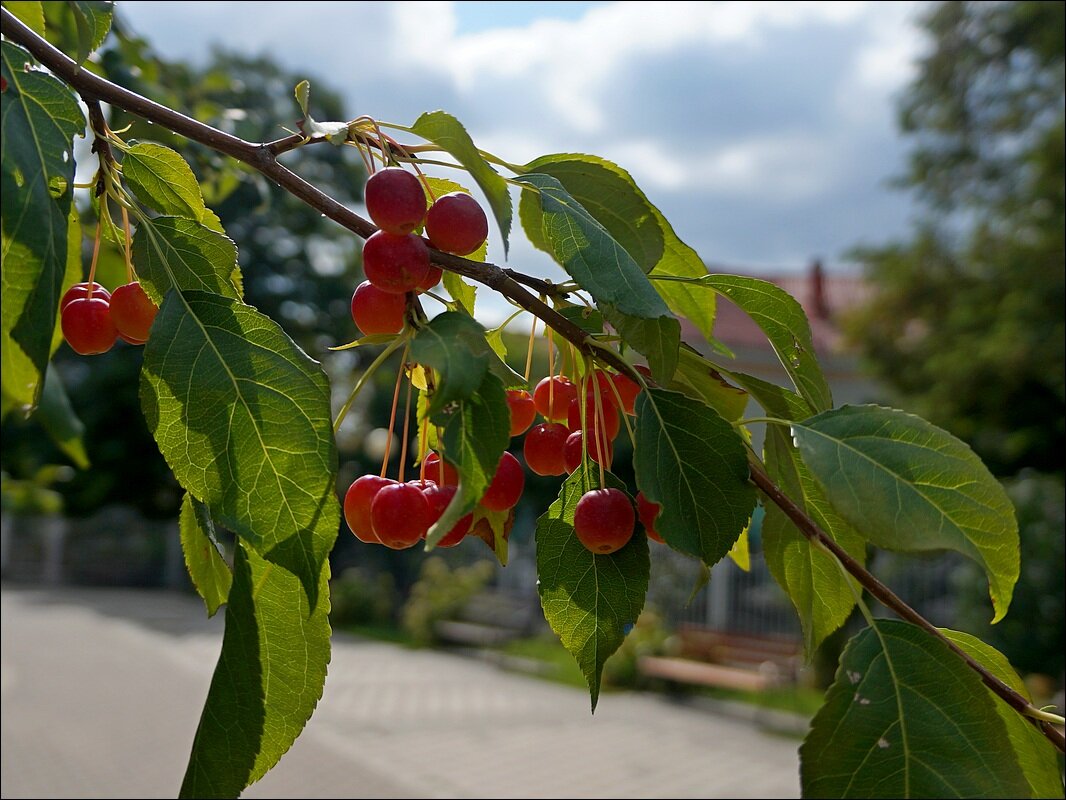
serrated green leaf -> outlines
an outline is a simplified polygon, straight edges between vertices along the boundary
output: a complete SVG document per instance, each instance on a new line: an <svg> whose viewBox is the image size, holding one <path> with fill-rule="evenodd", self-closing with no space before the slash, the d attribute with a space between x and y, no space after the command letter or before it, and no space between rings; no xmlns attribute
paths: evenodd
<svg viewBox="0 0 1066 800"><path fill-rule="evenodd" d="M1008 738L1031 790L1030 796L1036 798L1063 798L1064 788L1058 764L1058 755L1053 745L1024 717L986 687L1007 730ZM941 628L943 634L997 678L1031 702L1031 698L1027 687L1002 653L979 639L967 633Z"/></svg>
<svg viewBox="0 0 1066 800"><path fill-rule="evenodd" d="M142 286L155 303L161 303L164 295L173 287L183 290L203 291L239 300L240 292L233 280L237 268L237 249L232 240L194 220L180 217L159 217L152 220L142 220L133 238L132 255Z"/></svg>
<svg viewBox="0 0 1066 800"><path fill-rule="evenodd" d="M750 483L745 443L735 429L713 409L680 393L652 388L639 393L636 404L637 421L634 467L638 487L649 500L663 506L655 524L657 531L672 548L696 557L711 566L727 554L747 525L755 504L755 491Z"/></svg>
<svg viewBox="0 0 1066 800"><path fill-rule="evenodd" d="M315 583L320 600L313 612L297 578L261 558L242 542L236 548L232 587L229 592L223 643L180 792L181 798L237 797L246 786L260 779L288 751L312 714L322 694L330 653L328 563L324 563Z"/></svg>
<svg viewBox="0 0 1066 800"><path fill-rule="evenodd" d="M197 499L207 504L214 519L252 545L259 554L301 577L314 608L320 570L338 532L340 513L335 491L337 457L332 429L329 384L321 368L291 341L277 324L254 309L232 299L197 291L170 292L162 304L145 349L141 377L141 403L148 426L180 484Z"/></svg>
<svg viewBox="0 0 1066 800"><path fill-rule="evenodd" d="M42 3L38 1L30 2L14 0L6 0L3 5L17 18L25 24L39 36L44 37L46 33L45 17Z"/></svg>
<svg viewBox="0 0 1066 800"><path fill-rule="evenodd" d="M101 45L111 27L114 3L95 0L68 0L67 4L73 13L78 35L78 47L76 61L80 64Z"/></svg>
<svg viewBox="0 0 1066 800"><path fill-rule="evenodd" d="M740 535L727 554L730 559L741 569L746 572L749 572L751 568L751 562L749 532L750 524Z"/></svg>
<svg viewBox="0 0 1066 800"><path fill-rule="evenodd" d="M503 240L505 255L509 246L509 236L512 218L512 205L507 183L485 160L461 123L448 113L439 110L422 114L408 130L417 135L436 144L456 159L472 176L485 195L496 219Z"/></svg>
<svg viewBox="0 0 1066 800"><path fill-rule="evenodd" d="M728 383L714 365L687 347L681 347L679 353L679 362L671 387L714 408L723 418L731 422L739 421L747 406L749 397L746 391Z"/></svg>
<svg viewBox="0 0 1066 800"><path fill-rule="evenodd" d="M433 319L415 335L410 344L410 356L413 361L432 368L440 375L428 409L429 416L436 421L439 413L447 404L470 397L477 391L487 370L491 351L486 341L484 328L467 314L456 312L444 312Z"/></svg>
<svg viewBox="0 0 1066 800"><path fill-rule="evenodd" d="M196 178L190 166L176 151L154 142L144 142L131 146L124 155L122 163L123 178L141 202L163 214L186 218L205 224L205 218L210 219Z"/></svg>
<svg viewBox="0 0 1066 800"><path fill-rule="evenodd" d="M808 659L812 658L822 641L846 622L854 608L858 585L844 574L834 556L809 542L776 504L768 502L762 528L762 544L767 566L796 609L800 619ZM766 432L764 458L767 472L779 487L845 550L861 564L865 562L865 543L861 536L835 513L799 456L787 430L777 425L769 425Z"/></svg>
<svg viewBox="0 0 1066 800"><path fill-rule="evenodd" d="M894 797L907 798L940 797L999 798L1028 796L1029 787L1013 753L1003 746L1008 734L989 693L975 673L941 641L907 622L878 620L847 644L835 678L800 750L802 791L805 797Z"/></svg>
<svg viewBox="0 0 1066 800"><path fill-rule="evenodd" d="M622 313L609 303L599 303L605 318L618 332L626 343L636 351L644 355L655 380L661 383L668 383L675 374L678 361L681 332L679 320L671 316L662 316L649 319Z"/></svg>
<svg viewBox="0 0 1066 800"><path fill-rule="evenodd" d="M650 561L646 536L639 524L628 544L615 552L605 555L592 553L580 541L574 531L574 514L578 502L586 491L598 487L582 465L562 483L559 497L538 520L535 534L538 588L545 619L577 662L589 685L592 710L597 706L603 665L623 642L629 626L636 622L643 608L649 580ZM624 484L608 472L605 487L625 491Z"/></svg>
<svg viewBox="0 0 1066 800"><path fill-rule="evenodd" d="M457 492L441 517L426 535L426 548L431 549L448 532L461 517L470 512L482 497L496 471L500 458L510 442L510 413L502 383L492 372L486 372L476 393L464 399L444 412L442 441L444 457L456 467L460 479Z"/></svg>
<svg viewBox="0 0 1066 800"><path fill-rule="evenodd" d="M232 583L232 573L220 550L215 532L214 524L207 507L190 494L185 493L179 517L179 529L185 565L195 588L203 600L210 618L227 600Z"/></svg>
<svg viewBox="0 0 1066 800"><path fill-rule="evenodd" d="M85 427L74 411L58 371L49 363L47 370L39 406L34 417L41 425L56 445L80 469L89 469L90 462L83 440Z"/></svg>
<svg viewBox="0 0 1066 800"><path fill-rule="evenodd" d="M67 234L67 250L66 265L60 286L60 298L76 283L80 282L82 274L82 256L81 252L82 236L82 230L76 206L72 204L68 215ZM57 311L50 347L50 354L54 355L64 340L61 324L61 316Z"/></svg>
<svg viewBox="0 0 1066 800"><path fill-rule="evenodd" d="M603 333L604 319L602 312L595 308L577 305L557 307L556 309L561 315L589 334L597 335Z"/></svg>
<svg viewBox="0 0 1066 800"><path fill-rule="evenodd" d="M698 254L681 240L665 217L648 199L627 171L616 164L593 155L565 153L543 156L526 165L526 170L553 175L611 233L650 277L674 277L697 278L707 274L706 266ZM673 281L657 281L652 284L673 312L689 319L709 342L714 343L715 297L690 284ZM520 203L520 218L528 233L532 227L537 235L530 239L540 249L549 251L540 230L539 211L535 198L523 193Z"/></svg>
<svg viewBox="0 0 1066 800"><path fill-rule="evenodd" d="M653 207L626 171L610 161L582 154L554 154L538 158L525 165L524 172L549 175L556 179L581 206L604 227L614 240L628 253L644 272L650 271L661 261L664 251L664 238ZM520 204L537 203L536 197L530 193L523 193Z"/></svg>
<svg viewBox="0 0 1066 800"><path fill-rule="evenodd" d="M443 272L443 284L451 297L467 315L473 316L476 298L476 287L466 281L458 274L448 271Z"/></svg>
<svg viewBox="0 0 1066 800"><path fill-rule="evenodd" d="M792 425L792 432L804 460L839 514L874 545L898 551L956 550L980 564L988 575L996 622L1006 614L1020 569L1018 528L1012 505L1004 489L967 445L923 419L897 410L871 405L845 406Z"/></svg>
<svg viewBox="0 0 1066 800"><path fill-rule="evenodd" d="M713 274L704 277L694 284L711 288L734 303L750 317L766 335L780 362L793 381L800 394L806 399L814 413L827 410L833 406L831 393L815 353L809 324L801 305L786 292L772 283L751 277Z"/></svg>
<svg viewBox="0 0 1066 800"><path fill-rule="evenodd" d="M61 289L67 263L68 217L71 207L74 166L72 139L84 131L84 117L69 88L41 70L29 67L33 60L26 51L6 41L0 43L0 73L9 86L0 96L0 182L3 199L0 210L0 282L2 286L0 343L4 411L14 408L32 410L38 402L43 374L50 354Z"/></svg>

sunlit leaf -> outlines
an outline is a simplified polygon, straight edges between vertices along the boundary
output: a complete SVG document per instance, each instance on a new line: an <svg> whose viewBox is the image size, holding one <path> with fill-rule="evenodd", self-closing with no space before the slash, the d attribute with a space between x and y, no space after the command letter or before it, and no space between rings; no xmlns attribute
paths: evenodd
<svg viewBox="0 0 1066 800"><path fill-rule="evenodd" d="M210 513L205 505L186 493L184 497L179 517L179 530L185 564L194 586L204 602L209 616L213 616L228 597L232 582L232 574L220 551Z"/></svg>

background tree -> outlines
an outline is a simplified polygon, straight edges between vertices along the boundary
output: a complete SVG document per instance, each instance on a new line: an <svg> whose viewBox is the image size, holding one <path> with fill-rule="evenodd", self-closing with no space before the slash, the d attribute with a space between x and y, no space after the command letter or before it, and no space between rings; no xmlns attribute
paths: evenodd
<svg viewBox="0 0 1066 800"><path fill-rule="evenodd" d="M907 406L969 441L996 474L1009 475L1026 466L1062 474L1065 388L1064 367L1064 4L1032 2L946 2L934 7L922 21L932 44L901 104L901 129L915 141L908 173L901 182L921 198L923 214L911 240L858 252L879 292L871 304L851 320L850 333L863 350L876 375L899 393Z"/></svg>

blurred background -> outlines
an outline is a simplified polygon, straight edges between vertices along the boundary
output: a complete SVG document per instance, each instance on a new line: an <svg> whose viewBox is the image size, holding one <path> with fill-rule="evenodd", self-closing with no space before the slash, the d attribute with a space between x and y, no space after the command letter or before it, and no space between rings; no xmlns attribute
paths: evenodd
<svg viewBox="0 0 1066 800"><path fill-rule="evenodd" d="M804 304L836 402L876 402L912 410L967 441L1003 482L1018 509L1023 567L1009 617L995 627L981 569L957 556L871 555L872 570L936 624L971 631L1006 653L1040 702L1062 702L1064 635L1064 228L1064 4L1035 2L941 3L302 3L275 14L271 4L125 2L92 68L124 86L253 141L278 138L296 126L293 86L307 77L315 119L348 119L364 114L407 125L421 112L443 107L464 122L477 144L516 164L550 152L593 152L625 167L712 270L750 274L775 282ZM28 725L7 712L23 636L54 623L32 616L70 604L111 621L125 615L151 634L195 643L201 692L182 699L190 722L167 757L181 768L217 650L219 625L184 621L199 614L183 564L176 522L181 493L143 423L137 395L140 349L121 345L90 362L61 347L53 369L67 389L46 402L71 404L84 427L55 442L32 420L4 419L2 436L4 745L3 796L62 795L64 789L16 759L9 745ZM795 737L820 700L854 620L805 666L797 617L760 558L758 512L752 524L750 569L723 560L710 575L666 548L655 547L647 612L604 673L609 688L671 698L723 724L785 732L786 760L776 783L746 785L752 796L796 795ZM556 496L559 480L528 476L504 569L478 540L431 555L363 545L343 529L333 555L333 623L373 665L395 653L426 670L452 670L426 648L476 655L472 663L536 686L583 686L579 671L546 628L537 599L532 534L536 518ZM251 172L112 109L110 127L175 147L194 165L207 200L239 247L247 300L275 319L330 373L338 406L376 352L327 350L357 337L348 302L361 277L358 240ZM339 492L381 462L395 370L382 369L341 430ZM287 155L286 164L344 204L359 209L365 169L350 150L313 146ZM554 795L556 785L539 772L525 784L415 783L363 765L366 796ZM715 336L735 353L738 369L779 383L786 379L759 330L737 309L720 300ZM737 680L716 686L684 686L646 674L640 658L681 653L734 667ZM691 785L648 782L648 796L738 795L742 788L690 769ZM636 783L574 765L583 796L642 795ZM508 264L548 278L563 274L516 234ZM520 316L505 334L513 367L524 368L529 320ZM393 732L397 748L412 746L391 706L362 721ZM644 707L613 723L639 752ZM121 252L104 248L103 284L124 283ZM479 320L501 323L509 308L480 290ZM299 777L322 764L294 750L292 786L314 793ZM78 667L78 650L67 641L48 640L52 659ZM414 675L399 691L424 711L433 706ZM76 36L57 4L46 4L54 32ZM619 477L630 482L628 441L616 441ZM81 783L84 797L117 790L105 773L102 788ZM543 344L534 361L535 376L548 370ZM491 238L488 259L503 263L501 243ZM710 346L691 328L685 339L700 350ZM475 739L487 729L449 722ZM570 704L587 717L585 701L574 691ZM323 708L337 683L338 651ZM501 719L531 713L500 706ZM545 742L560 731L546 720Z"/></svg>

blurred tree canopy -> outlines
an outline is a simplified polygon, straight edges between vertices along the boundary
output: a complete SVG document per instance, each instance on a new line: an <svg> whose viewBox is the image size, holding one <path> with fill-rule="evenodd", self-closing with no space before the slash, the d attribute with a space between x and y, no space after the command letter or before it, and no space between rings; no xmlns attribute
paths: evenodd
<svg viewBox="0 0 1066 800"><path fill-rule="evenodd" d="M922 21L932 43L901 103L900 128L914 140L909 172L901 182L920 196L925 213L909 241L857 252L878 292L873 302L849 320L848 328L875 372L913 410L968 441L996 474L1009 475L1027 466L1062 475L1066 400L1064 304L1064 180L1064 4L1037 2L945 2L933 7Z"/></svg>
<svg viewBox="0 0 1066 800"><path fill-rule="evenodd" d="M358 240L250 169L238 168L216 153L112 108L107 110L110 126L127 140L154 140L178 150L196 171L207 202L219 216L229 236L238 242L246 300L280 323L302 348L321 358L327 347L352 340L357 335L349 310L351 292L361 278ZM62 346L56 357L57 373L68 387L74 409L85 425L85 442L93 465L59 486L69 513L85 514L106 503L130 504L152 517L174 517L181 499L181 493L150 435L139 410L138 381L142 349L120 343L105 355L81 359ZM248 140L267 141L285 136L301 115L292 93L295 85L308 75L287 72L267 56L249 57L216 51L204 66L164 61L116 15L111 34L87 67L124 86ZM360 159L340 148L317 146L297 150L282 158L286 164L345 204L359 203L366 174ZM20 421L10 416L3 421L3 470L14 477L37 475L42 465L65 460L32 420ZM48 37L68 52L78 36L65 3L46 4ZM325 84L312 79L311 112L318 120L350 117L339 95ZM126 281L120 244L105 242L97 278L110 289ZM82 209L86 271L96 216L87 206ZM91 169L96 162L85 142L78 156ZM354 370L359 359L349 356L334 367Z"/></svg>

